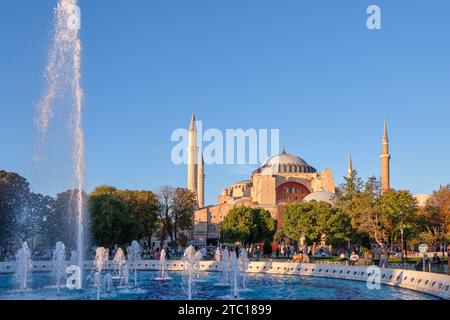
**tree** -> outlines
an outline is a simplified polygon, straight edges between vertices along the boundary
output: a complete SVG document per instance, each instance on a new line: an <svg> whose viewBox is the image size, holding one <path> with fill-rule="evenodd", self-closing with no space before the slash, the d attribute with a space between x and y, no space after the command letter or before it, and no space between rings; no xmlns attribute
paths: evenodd
<svg viewBox="0 0 450 320"><path fill-rule="evenodd" d="M25 178L15 173L0 171L0 246L3 246L15 240L20 233L22 224L21 223L25 220L26 210L29 200L30 195L29 184Z"/></svg>
<svg viewBox="0 0 450 320"><path fill-rule="evenodd" d="M125 190L123 191L115 191L116 196L121 200L125 207L127 214L135 219L138 225L138 238L144 238L148 242L155 231L157 226L157 209L158 209L156 197L152 191L135 191Z"/></svg>
<svg viewBox="0 0 450 320"><path fill-rule="evenodd" d="M68 190L57 194L56 198L51 201L51 209L45 214L42 231L43 241L52 247L57 241L63 242L67 248L76 249L77 244L78 221L77 223L78 212L77 197L79 190ZM88 195L83 192L82 194L86 219L84 221L84 230L89 230L88 207ZM84 236L88 239L88 234Z"/></svg>
<svg viewBox="0 0 450 320"><path fill-rule="evenodd" d="M182 229L192 229L193 217L196 200L195 199L195 194L189 190L180 188L175 189L169 186L162 186L157 194L158 214L158 218L160 225L158 232L158 235L162 243L168 236L172 242L178 241L177 240L178 231Z"/></svg>
<svg viewBox="0 0 450 320"><path fill-rule="evenodd" d="M195 194L187 189L180 188L176 188L174 193L173 210L173 225L174 239L176 243L178 241L177 237L179 233L178 230L190 230L193 225L193 219L194 209L196 202Z"/></svg>
<svg viewBox="0 0 450 320"><path fill-rule="evenodd" d="M276 221L271 216L270 212L260 208L252 208L241 206L230 211L224 219L221 230L221 239L225 242L239 242L244 246L265 241L273 241L273 237L276 231Z"/></svg>
<svg viewBox="0 0 450 320"><path fill-rule="evenodd" d="M98 187L91 193L90 197L107 196L121 202L124 208L124 213L130 221L137 225L138 230L135 240L136 238L149 240L156 230L158 223L157 225L158 214L157 216L158 205L156 197L154 193L150 191L132 190L120 190L111 186L103 185Z"/></svg>
<svg viewBox="0 0 450 320"><path fill-rule="evenodd" d="M391 189L382 194L380 198L381 213L384 227L392 243L400 233L403 238L402 248L404 249L407 237L413 234L415 230L415 223L417 220L416 216L417 210L417 200L411 195L409 191L402 190L398 191Z"/></svg>
<svg viewBox="0 0 450 320"><path fill-rule="evenodd" d="M339 208L331 206L328 202L311 201L306 203L294 203L286 205L283 212L284 216L284 221L283 228L286 236L293 240L299 240L303 235L313 243L314 247L324 233L331 243L337 243L341 241L346 241L350 238L351 232L351 221L349 216Z"/></svg>
<svg viewBox="0 0 450 320"><path fill-rule="evenodd" d="M93 237L96 244L108 247L117 244L123 244L128 243L136 239L138 234L138 225L137 220L127 214L124 204L113 195L107 194L91 196L89 200Z"/></svg>
<svg viewBox="0 0 450 320"><path fill-rule="evenodd" d="M370 177L364 185L364 189L360 192L356 194L352 201L353 206L350 215L352 219L352 227L356 229L358 233L367 235L381 245L388 240L388 236L382 214L380 204L380 197L381 193L380 182L374 177Z"/></svg>
<svg viewBox="0 0 450 320"><path fill-rule="evenodd" d="M26 241L41 236L45 236L48 232L45 227L46 220L51 214L54 209L54 200L51 196L46 196L36 193L30 193L28 196L27 203L22 209L19 222L16 226L15 231L16 236L20 242ZM54 243L50 244L46 245L54 245Z"/></svg>
<svg viewBox="0 0 450 320"><path fill-rule="evenodd" d="M164 241L169 236L172 243L173 241L173 228L171 216L171 211L173 207L174 189L169 186L164 186L159 189L157 195L158 211L159 229L157 233L162 245Z"/></svg>
<svg viewBox="0 0 450 320"><path fill-rule="evenodd" d="M442 186L437 190L435 190L426 202L425 207L420 210L418 214L418 224L423 227L420 230L422 233L421 237L428 242L440 243L443 244L448 243L450 236L450 185Z"/></svg>

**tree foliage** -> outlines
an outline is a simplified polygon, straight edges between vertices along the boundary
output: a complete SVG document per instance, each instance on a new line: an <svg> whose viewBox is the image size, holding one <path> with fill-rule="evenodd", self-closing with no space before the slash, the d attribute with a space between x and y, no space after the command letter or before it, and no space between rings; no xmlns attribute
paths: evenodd
<svg viewBox="0 0 450 320"><path fill-rule="evenodd" d="M287 237L293 240L298 240L303 236L314 243L318 242L324 233L328 240L334 243L342 241L347 241L351 235L351 221L349 216L339 208L331 206L328 202L311 201L306 203L294 203L286 205L283 210L284 220L283 229Z"/></svg>
<svg viewBox="0 0 450 320"><path fill-rule="evenodd" d="M268 211L260 208L252 208L241 206L230 211L226 216L223 222L221 230L221 241L226 242L239 242L244 245L253 244L266 241L272 241L275 233L277 224Z"/></svg>
<svg viewBox="0 0 450 320"><path fill-rule="evenodd" d="M181 230L187 230L192 228L194 211L196 203L196 198L194 193L187 189L179 188L175 188L168 186L162 186L157 194L157 208L159 223L158 235L161 240L162 241L168 237L170 238L171 242L176 242L178 237L178 232Z"/></svg>
<svg viewBox="0 0 450 320"><path fill-rule="evenodd" d="M95 195L90 197L89 201L92 225L93 238L96 244L98 245L107 247L116 244L122 244L129 243L135 239L137 239L138 233L138 225L137 220L127 213L125 205L113 195L107 194Z"/></svg>

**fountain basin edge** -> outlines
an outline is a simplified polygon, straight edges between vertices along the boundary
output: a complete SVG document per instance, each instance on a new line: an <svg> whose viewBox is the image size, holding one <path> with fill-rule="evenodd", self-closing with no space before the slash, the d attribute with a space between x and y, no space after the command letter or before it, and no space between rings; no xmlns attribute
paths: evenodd
<svg viewBox="0 0 450 320"><path fill-rule="evenodd" d="M298 276L309 276L361 281L367 282L370 276L370 271L369 267L355 266L329 265L309 263L277 262L266 262L252 261L248 263L247 273L261 273ZM448 275L408 270L382 268L381 271L381 284L384 285L394 286L426 293L443 299L450 300L450 276ZM136 263L137 270L160 270L160 261L152 260L142 260ZM33 261L32 272L51 272L53 264L52 261ZM200 266L200 271L221 272L222 270L220 262L212 261L201 261ZM167 271L184 271L184 263L180 260L169 260L164 262ZM16 262L0 262L0 274L5 273L14 273ZM93 261L85 261L83 266L85 270L92 270L94 265ZM111 260L103 270L114 270L113 264ZM135 269L135 263L129 263L130 269ZM72 264L68 262L67 265Z"/></svg>

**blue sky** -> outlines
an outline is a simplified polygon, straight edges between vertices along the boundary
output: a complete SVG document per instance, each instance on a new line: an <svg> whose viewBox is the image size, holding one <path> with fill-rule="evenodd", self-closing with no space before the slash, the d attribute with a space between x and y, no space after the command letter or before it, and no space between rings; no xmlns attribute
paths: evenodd
<svg viewBox="0 0 450 320"><path fill-rule="evenodd" d="M186 168L171 164L170 153L173 145L169 138L174 129L188 126L191 112L195 109L205 128L280 128L280 143L291 153L297 154L319 170L331 167L338 184L346 172L348 153L352 153L354 166L362 176L379 175L382 128L384 116L388 118L391 147L391 178L393 187L410 189L413 193L427 193L450 181L450 18L450 2L445 0L423 1L358 1L178 0L162 0L94 1L80 0L82 19L84 110L84 125L86 138L87 190L102 183L124 188L153 190L164 184L186 186ZM33 164L35 107L44 90L43 76L50 39L52 12L56 0L2 2L0 13L0 169L17 172L30 179L33 189L53 194L63 188L55 175L45 181L34 179ZM223 166L206 166L206 203L214 204L223 187L250 176L250 169ZM382 30L370 31L366 28L366 9L369 4L378 4L382 10Z"/></svg>

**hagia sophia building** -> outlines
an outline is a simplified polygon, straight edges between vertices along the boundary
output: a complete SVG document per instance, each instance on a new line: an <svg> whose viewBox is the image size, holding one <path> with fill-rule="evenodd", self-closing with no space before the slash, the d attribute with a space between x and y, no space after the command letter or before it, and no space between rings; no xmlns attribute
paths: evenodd
<svg viewBox="0 0 450 320"><path fill-rule="evenodd" d="M328 168L320 172L299 156L290 154L284 150L281 154L271 157L259 168L252 173L248 180L239 181L225 188L219 197L216 205L204 206L204 193L205 179L203 158L199 156L196 144L196 137L197 133L195 115L192 115L189 131L188 156L188 169L187 186L197 197L198 208L194 214L194 227L190 234L191 240L198 245L204 245L216 242L219 238L220 232L219 227L230 210L242 206L257 208L262 208L269 211L279 224L282 223L282 206L291 202L299 202L315 200L333 203L336 198L335 182L332 169ZM385 120L382 144L381 167L381 188L383 192L390 188L390 158L387 125ZM351 157L348 164L348 175L353 172Z"/></svg>

